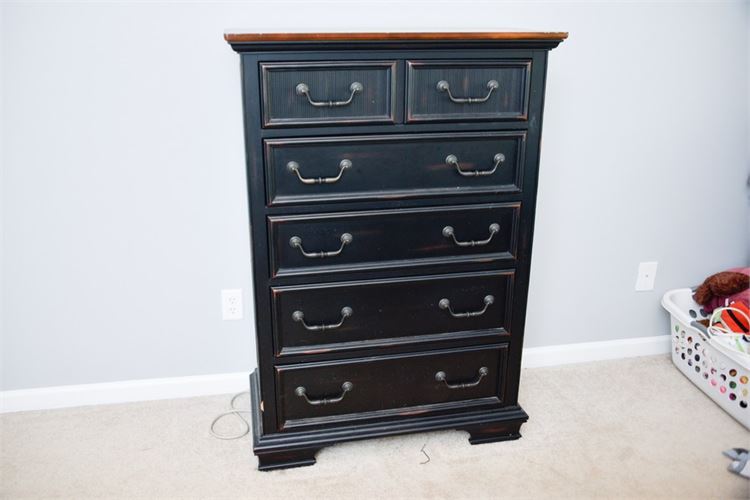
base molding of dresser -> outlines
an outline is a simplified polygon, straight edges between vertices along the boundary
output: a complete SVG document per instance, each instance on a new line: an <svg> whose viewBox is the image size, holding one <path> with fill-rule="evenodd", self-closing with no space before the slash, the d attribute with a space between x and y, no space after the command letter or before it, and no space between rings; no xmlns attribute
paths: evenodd
<svg viewBox="0 0 750 500"><path fill-rule="evenodd" d="M513 440L521 438L520 427L526 420L511 420L509 421L498 422L479 426L462 428L461 430L467 431L470 434L469 441L471 445Z"/></svg>
<svg viewBox="0 0 750 500"><path fill-rule="evenodd" d="M313 465L316 463L315 455L320 451L321 447L316 447L312 448L299 448L263 453L256 452L258 460L258 470L265 471L278 469L289 468Z"/></svg>
<svg viewBox="0 0 750 500"><path fill-rule="evenodd" d="M515 406L492 410L477 410L454 414L410 418L398 421L375 422L371 424L321 429L283 434L263 434L258 373L257 370L251 373L250 378L253 442L253 450L258 459L258 469L262 471L311 465L316 463L315 455L323 448L337 443L402 434L452 429L469 432L469 441L472 445L518 439L522 436L519 431L522 424L528 420L528 415L521 407Z"/></svg>

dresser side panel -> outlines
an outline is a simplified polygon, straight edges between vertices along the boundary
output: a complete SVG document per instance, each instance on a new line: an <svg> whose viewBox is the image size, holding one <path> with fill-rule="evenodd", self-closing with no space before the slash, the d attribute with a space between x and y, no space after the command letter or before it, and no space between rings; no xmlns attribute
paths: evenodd
<svg viewBox="0 0 750 500"><path fill-rule="evenodd" d="M255 311L255 328L257 361L260 383L262 429L273 429L276 418L275 389L274 384L271 305L268 291L269 265L269 253L265 213L265 179L261 131L261 111L259 74L257 57L252 54L242 54L242 71L245 131L247 179L253 278L253 291Z"/></svg>
<svg viewBox="0 0 750 500"><path fill-rule="evenodd" d="M532 67L530 99L530 109L526 163L524 170L524 189L521 213L516 272L517 276L512 318L513 330L513 341L510 347L508 370L508 387L507 400L510 405L518 402L518 384L520 376L523 340L525 327L532 252L538 181L544 99L548 51L539 50L535 52Z"/></svg>

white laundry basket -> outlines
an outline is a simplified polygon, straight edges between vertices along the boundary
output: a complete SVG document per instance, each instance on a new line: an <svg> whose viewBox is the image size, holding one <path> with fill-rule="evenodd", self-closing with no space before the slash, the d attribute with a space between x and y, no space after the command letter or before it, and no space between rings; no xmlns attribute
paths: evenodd
<svg viewBox="0 0 750 500"><path fill-rule="evenodd" d="M745 360L707 335L696 321L708 318L704 310L692 299L692 290L688 288L667 291L662 299L662 305L671 315L672 361L682 373L721 407L744 426L750 429L750 369Z"/></svg>

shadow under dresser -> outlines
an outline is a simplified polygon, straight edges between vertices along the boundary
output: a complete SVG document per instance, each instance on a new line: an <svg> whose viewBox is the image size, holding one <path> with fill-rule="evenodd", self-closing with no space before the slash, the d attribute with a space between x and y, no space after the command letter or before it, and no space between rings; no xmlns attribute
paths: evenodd
<svg viewBox="0 0 750 500"><path fill-rule="evenodd" d="M452 429L468 431L472 444L515 439L528 416L517 403L530 268L543 105L548 52L567 37L567 33L505 31L501 32L272 34L233 32L224 36L241 58L258 369L250 376L254 448L261 470L314 464L316 451L335 442L421 431Z"/></svg>

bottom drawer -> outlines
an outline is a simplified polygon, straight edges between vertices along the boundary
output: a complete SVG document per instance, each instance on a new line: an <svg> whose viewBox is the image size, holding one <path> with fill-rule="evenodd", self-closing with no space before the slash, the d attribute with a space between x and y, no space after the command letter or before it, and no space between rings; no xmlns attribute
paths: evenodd
<svg viewBox="0 0 750 500"><path fill-rule="evenodd" d="M279 430L302 426L319 425L413 413L422 415L431 412L478 405L497 405L503 402L508 344L470 347L421 353L416 353L281 366L276 366L276 378Z"/></svg>

